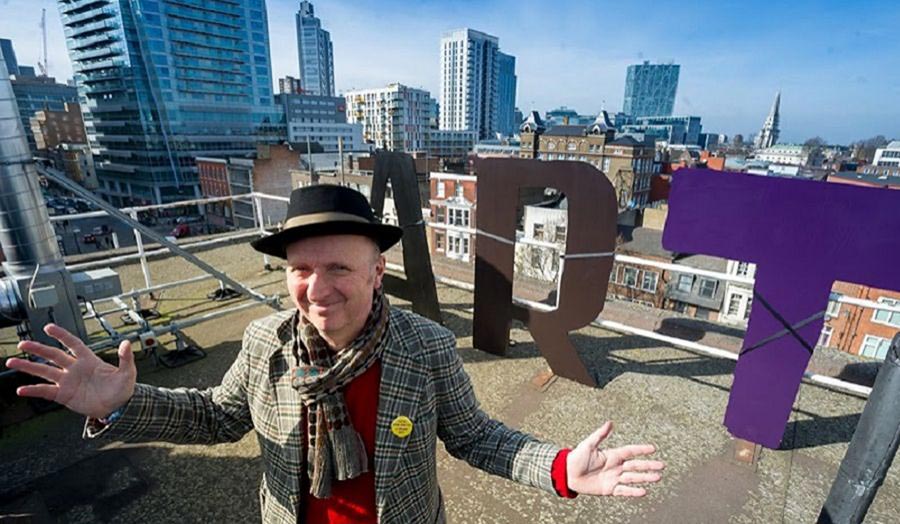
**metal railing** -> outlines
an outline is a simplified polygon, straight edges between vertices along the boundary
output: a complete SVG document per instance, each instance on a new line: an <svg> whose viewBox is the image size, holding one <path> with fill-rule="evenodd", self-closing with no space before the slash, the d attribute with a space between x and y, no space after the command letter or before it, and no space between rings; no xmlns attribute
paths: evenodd
<svg viewBox="0 0 900 524"><path fill-rule="evenodd" d="M184 248L195 248L225 243L244 238L270 234L263 224L261 202L265 200L287 203L290 198L257 192L233 196L204 198L159 205L136 206L122 209L133 217L139 212L236 200L251 200L256 223L255 228L181 245ZM153 285L146 258L171 251L168 247L161 247L148 252L139 240L136 253L66 266L72 271L133 260L140 260L146 287L94 302L132 300L149 293L212 279L212 275L204 275ZM591 324L611 331L644 337L707 356L737 361L738 353L608 320L599 317ZM684 265L667 263L628 255L614 254L614 261L640 265L687 274L699 275L748 286L754 285L754 279L722 272L699 269ZM804 378L811 383L857 396L868 397L871 388L850 382L806 371ZM250 302L151 329L157 335L166 334L205 321L258 305L258 303ZM900 313L900 307L834 294L830 298L837 302L867 308ZM123 339L138 340L142 330L136 330L90 345L96 351L111 348ZM427 227L477 235L479 231L474 228L424 221ZM106 216L107 212L103 210L51 217L52 222ZM518 242L543 249L551 249L562 253L563 245L519 237ZM453 287L473 291L475 285L439 275L434 275L437 282ZM539 310L553 310L554 306L527 300L515 298L518 303ZM402 272L405 268L398 264L388 263L388 269ZM98 314L103 315L125 310L120 306ZM263 263L269 268L269 258L263 255ZM140 233L133 229L138 239Z"/></svg>

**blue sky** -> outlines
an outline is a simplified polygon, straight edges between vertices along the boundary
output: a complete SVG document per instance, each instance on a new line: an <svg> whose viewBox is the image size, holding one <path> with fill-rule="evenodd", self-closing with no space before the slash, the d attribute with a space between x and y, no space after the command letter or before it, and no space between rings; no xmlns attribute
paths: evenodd
<svg viewBox="0 0 900 524"><path fill-rule="evenodd" d="M442 31L466 26L499 36L501 50L517 57L518 106L525 111L533 108L543 111L565 104L583 113L596 113L602 106L611 111L621 109L626 65L646 60L681 64L681 74L675 112L703 116L704 131L751 134L760 128L777 89L782 91L782 140L799 142L817 134L836 144L880 134L900 138L900 3L892 1L792 1L788 2L672 1L635 2L598 0L548 2L527 0L401 2L397 0L362 1L331 0L314 2L317 14L333 36L337 90L373 87L399 82L428 89L437 98L439 90L439 39ZM40 49L40 7L47 6L51 73L61 78L72 75L54 0L0 0L0 37L13 38L20 63L35 63ZM297 73L294 16L299 0L267 0L274 78Z"/></svg>

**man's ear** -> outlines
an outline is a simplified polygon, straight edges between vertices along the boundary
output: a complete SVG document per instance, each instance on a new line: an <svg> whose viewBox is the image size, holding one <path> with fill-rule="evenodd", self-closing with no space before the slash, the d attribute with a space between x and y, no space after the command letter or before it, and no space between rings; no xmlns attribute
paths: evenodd
<svg viewBox="0 0 900 524"><path fill-rule="evenodd" d="M375 266L375 277L374 288L377 289L381 288L384 274L386 266L386 259L383 254L379 254Z"/></svg>

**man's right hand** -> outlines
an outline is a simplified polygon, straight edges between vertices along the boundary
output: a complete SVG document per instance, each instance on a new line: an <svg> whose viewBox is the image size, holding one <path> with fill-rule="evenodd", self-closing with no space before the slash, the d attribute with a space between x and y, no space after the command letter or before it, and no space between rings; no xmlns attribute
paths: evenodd
<svg viewBox="0 0 900 524"><path fill-rule="evenodd" d="M44 329L45 333L60 342L69 352L33 341L23 341L18 344L18 349L44 359L45 363L14 358L7 359L7 367L44 379L51 383L22 386L17 389L18 396L40 398L59 403L80 414L96 418L105 417L126 404L134 393L137 374L130 342L123 340L118 349L119 367L106 363L96 355L77 337L55 324L48 324Z"/></svg>

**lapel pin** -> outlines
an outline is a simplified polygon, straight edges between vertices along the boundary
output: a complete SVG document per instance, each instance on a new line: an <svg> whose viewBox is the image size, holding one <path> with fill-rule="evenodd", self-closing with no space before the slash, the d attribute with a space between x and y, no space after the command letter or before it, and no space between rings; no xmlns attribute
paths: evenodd
<svg viewBox="0 0 900 524"><path fill-rule="evenodd" d="M391 425L391 430L394 435L399 438L406 438L411 434L413 427L413 423L408 417L401 415L394 419Z"/></svg>

